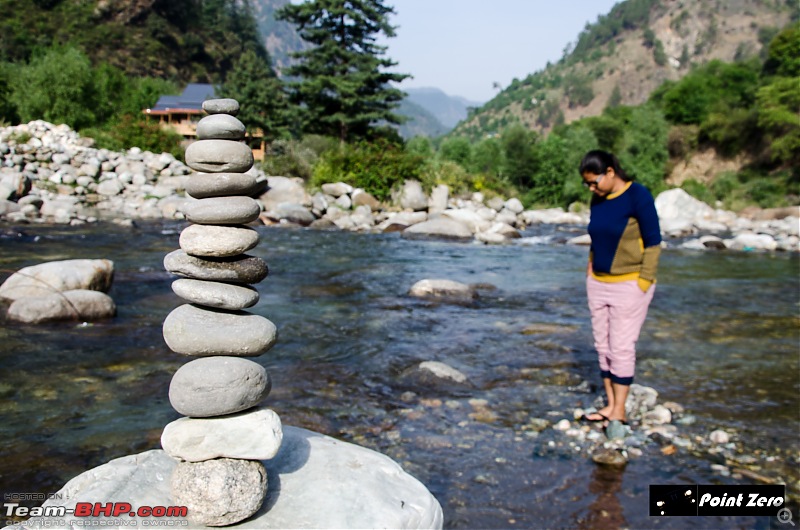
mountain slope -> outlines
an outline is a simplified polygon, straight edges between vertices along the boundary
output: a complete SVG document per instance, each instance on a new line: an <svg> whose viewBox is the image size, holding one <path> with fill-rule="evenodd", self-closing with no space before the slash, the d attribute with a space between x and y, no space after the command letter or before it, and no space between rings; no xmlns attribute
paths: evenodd
<svg viewBox="0 0 800 530"><path fill-rule="evenodd" d="M600 17L580 34L573 48L558 62L521 80L516 79L488 103L476 111L452 133L476 139L499 132L511 123L518 122L533 130L546 132L559 123L567 123L584 117L598 115L608 105L637 105L646 101L653 90L666 80L677 80L690 71L693 65L716 59L731 61L758 55L771 37L798 15L798 2L746 0L627 0L616 5L608 15Z"/></svg>
<svg viewBox="0 0 800 530"><path fill-rule="evenodd" d="M476 102L472 102L460 96L451 96L437 88L425 87L427 88L409 88L403 89L408 95L409 100L430 112L437 120L449 130L466 118L470 107L478 108L482 103Z"/></svg>

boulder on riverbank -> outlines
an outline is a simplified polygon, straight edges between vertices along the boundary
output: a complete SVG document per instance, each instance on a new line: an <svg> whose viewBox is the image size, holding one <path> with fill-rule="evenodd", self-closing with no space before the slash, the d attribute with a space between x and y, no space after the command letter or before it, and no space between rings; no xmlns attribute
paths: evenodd
<svg viewBox="0 0 800 530"><path fill-rule="evenodd" d="M439 503L423 484L407 473L394 461L379 453L300 428L285 426L283 442L277 455L272 459L264 461L269 485L265 502L254 516L229 528L389 528L404 529L419 528L434 529L443 527L443 513ZM77 502L124 502L134 506L174 506L168 478L178 463L161 449L146 452L117 459L85 472L69 481L52 500L45 501L44 506L56 505L74 508ZM45 518L33 518L25 523L32 528L51 527L57 520ZM188 528L204 528L176 516L169 522ZM97 525L114 526L112 517L97 517L92 520ZM78 519L68 514L64 519L68 527Z"/></svg>

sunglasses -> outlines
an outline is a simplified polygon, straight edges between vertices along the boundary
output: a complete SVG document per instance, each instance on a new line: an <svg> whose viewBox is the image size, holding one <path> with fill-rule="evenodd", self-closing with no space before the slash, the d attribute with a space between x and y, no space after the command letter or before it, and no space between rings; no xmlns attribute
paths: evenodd
<svg viewBox="0 0 800 530"><path fill-rule="evenodd" d="M587 188L591 188L593 186L597 186L602 179L604 175L605 174L600 174L595 180L591 181L584 181L583 180L582 185Z"/></svg>

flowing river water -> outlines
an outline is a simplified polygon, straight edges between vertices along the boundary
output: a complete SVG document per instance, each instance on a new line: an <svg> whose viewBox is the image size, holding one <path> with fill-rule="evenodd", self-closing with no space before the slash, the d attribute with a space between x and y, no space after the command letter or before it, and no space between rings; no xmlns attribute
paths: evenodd
<svg viewBox="0 0 800 530"><path fill-rule="evenodd" d="M388 454L426 485L442 504L446 528L779 528L776 518L650 518L647 487L651 484L750 484L761 476L786 482L795 515L800 488L800 266L798 255L668 250L662 254L657 292L639 343L636 382L658 390L659 400L680 403L689 419L677 429L687 440L703 440L716 428L731 433L731 450L752 473L720 472L722 460L707 452L647 442L623 470L598 466L564 434L548 426L595 401L600 385L583 288L587 248L560 244L579 229L544 227L528 230L522 243L500 246L405 240L394 234L366 234L260 227L261 243L252 253L267 260L271 275L258 286L262 298L251 311L271 319L279 328L279 341L269 353L255 359L269 369L274 387L267 401L285 423L311 429ZM115 262L115 278L110 293L118 308L117 318L84 326L74 322L31 326L3 321L0 330L0 491L54 493L71 477L116 457L157 448L163 427L178 416L166 398L170 377L187 359L171 352L162 340L161 326L166 315L181 303L162 264L163 256L177 247L182 223L169 222L126 228L110 224L75 228L28 226L0 233L0 281L22 267L48 261L78 258L108 258ZM479 285L479 297L470 304L441 303L408 297L409 287L424 278L443 278ZM461 385L420 377L415 367L427 360L444 362L466 374L470 382Z"/></svg>

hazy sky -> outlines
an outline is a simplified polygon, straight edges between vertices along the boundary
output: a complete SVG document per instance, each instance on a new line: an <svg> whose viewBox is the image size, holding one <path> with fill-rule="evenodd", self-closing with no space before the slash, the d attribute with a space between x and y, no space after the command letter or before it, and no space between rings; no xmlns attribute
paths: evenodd
<svg viewBox="0 0 800 530"><path fill-rule="evenodd" d="M390 23L396 27L397 37L378 42L389 47L386 56L399 64L390 71L414 75L401 84L399 88L437 87L452 96L462 96L473 101L486 102L498 92L492 87L495 82L505 89L514 78L521 79L544 68L547 62L558 62L567 43L574 42L588 21L594 23L599 15L608 13L618 0L386 0L385 5L393 6L396 14L390 17Z"/></svg>

